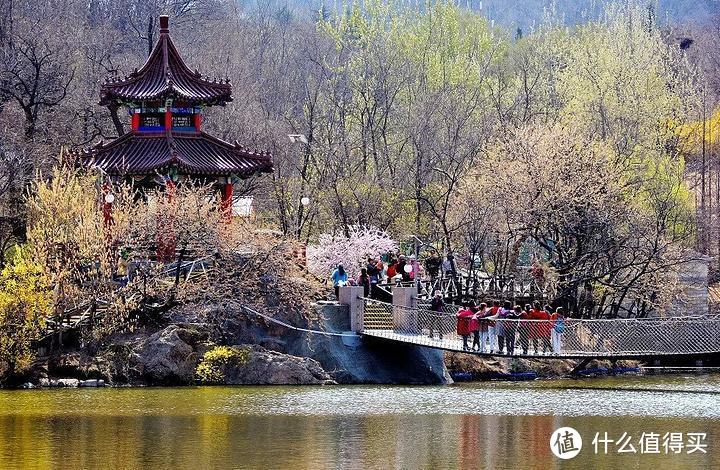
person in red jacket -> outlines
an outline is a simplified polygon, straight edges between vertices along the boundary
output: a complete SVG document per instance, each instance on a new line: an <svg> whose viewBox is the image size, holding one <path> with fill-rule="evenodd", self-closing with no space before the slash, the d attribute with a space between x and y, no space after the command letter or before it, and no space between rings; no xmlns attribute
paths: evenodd
<svg viewBox="0 0 720 470"><path fill-rule="evenodd" d="M470 349L468 342L469 337L471 333L470 328L470 321L474 314L467 305L463 305L456 315L457 317L457 334L461 336L463 340L463 351L469 351Z"/></svg>
<svg viewBox="0 0 720 470"><path fill-rule="evenodd" d="M530 342L531 321L530 323L532 308L530 304L526 304L519 317L520 321L518 326L518 330L520 345L523 351L523 354L527 355Z"/></svg>
<svg viewBox="0 0 720 470"><path fill-rule="evenodd" d="M553 308L549 305L545 305L543 310L542 337L541 337L543 344L543 352L548 353L552 352L552 342L551 342L553 326L552 316Z"/></svg>
<svg viewBox="0 0 720 470"><path fill-rule="evenodd" d="M479 312L480 310L472 299L469 303L469 308L473 314L470 320L470 330L473 335L473 341L471 349L479 351L481 349L480 342L480 327Z"/></svg>
<svg viewBox="0 0 720 470"><path fill-rule="evenodd" d="M391 257L388 263L387 270L387 282L391 284L394 282L394 279L397 273L397 261L392 257Z"/></svg>
<svg viewBox="0 0 720 470"><path fill-rule="evenodd" d="M538 322L539 318L539 312L541 309L539 302L534 302L532 306L528 312L527 319L530 320L529 323L528 334L529 332L529 341L531 345L537 354L538 349L539 337L539 326Z"/></svg>
<svg viewBox="0 0 720 470"><path fill-rule="evenodd" d="M552 349L550 341L550 332L551 326L549 313L541 308L540 302L535 302L532 310L530 314L530 319L534 320L531 325L530 332L530 336L532 340L535 354L540 354L540 345L542 345L544 353Z"/></svg>

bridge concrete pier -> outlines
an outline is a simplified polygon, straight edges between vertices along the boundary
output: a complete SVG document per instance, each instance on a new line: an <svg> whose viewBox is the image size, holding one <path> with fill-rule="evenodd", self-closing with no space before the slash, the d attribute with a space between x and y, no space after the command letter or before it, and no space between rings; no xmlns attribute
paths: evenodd
<svg viewBox="0 0 720 470"><path fill-rule="evenodd" d="M444 363L444 351L400 342L390 342L363 335L360 343L354 342L350 344L337 338L327 338L315 335L312 339L322 343L313 346L314 354L324 367L336 371L334 377L342 383L435 384L449 384L453 382ZM392 287L393 300L392 309L399 309L405 314L393 315L393 328L407 334L419 333L419 325L417 319L417 287ZM339 303L344 305L333 308L347 308L350 330L361 335L364 330L365 311L364 288L360 286L347 286L339 288ZM339 342L343 347L328 347L330 342ZM325 354L319 353L325 348ZM335 328L331 327L327 331L331 331Z"/></svg>
<svg viewBox="0 0 720 470"><path fill-rule="evenodd" d="M344 286L339 288L339 303L349 306L350 324L351 331L358 334L363 332L364 316L365 303L362 298L364 295L364 286Z"/></svg>
<svg viewBox="0 0 720 470"><path fill-rule="evenodd" d="M397 286L392 288L393 300L393 326L395 330L411 333L419 333L417 301L418 293L416 287L399 287Z"/></svg>

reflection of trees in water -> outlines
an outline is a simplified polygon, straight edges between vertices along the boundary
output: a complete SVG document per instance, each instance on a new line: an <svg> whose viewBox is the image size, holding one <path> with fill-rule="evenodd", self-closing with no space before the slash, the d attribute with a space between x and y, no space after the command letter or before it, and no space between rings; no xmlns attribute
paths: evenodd
<svg viewBox="0 0 720 470"><path fill-rule="evenodd" d="M607 408L586 409L583 416L561 416L565 412L576 412L580 393L596 398L621 392L556 389L547 390L545 384L521 385L492 384L468 388L457 394L457 388L397 387L376 388L394 408L378 415L373 402L356 401L363 388L339 388L331 394L342 403L335 410L327 407L328 395L313 387L292 388L280 387L153 389L60 390L50 392L0 393L0 468L459 468L496 469L519 468L542 469L555 468L558 461L551 453L548 440L555 429L572 425L583 436L583 451L574 461L585 467L619 468L629 462L627 455L618 454L593 455L591 442L595 432L606 432L616 440L625 431L636 441L643 432L707 432L709 437L720 435L720 421L707 419L647 416L641 414L662 413L656 410L657 396L637 391L622 410L616 409L621 400L608 400ZM665 468L670 460L675 468L720 468L720 458L711 439L707 455L654 455L630 456L649 468ZM513 409L518 413L533 413L533 404L546 404L553 399L555 415L441 414L458 410L457 399L467 400L468 411L489 410L502 400L499 409ZM331 415L296 414L301 411L339 413ZM694 403L708 398L695 394L686 398ZM683 397L665 395L661 400L682 401ZM660 384L675 385L675 379L661 379ZM623 412L625 416L599 416L611 412ZM612 384L627 384L627 379L612 379ZM717 380L710 378L706 385L717 388ZM678 410L688 408L680 402Z"/></svg>

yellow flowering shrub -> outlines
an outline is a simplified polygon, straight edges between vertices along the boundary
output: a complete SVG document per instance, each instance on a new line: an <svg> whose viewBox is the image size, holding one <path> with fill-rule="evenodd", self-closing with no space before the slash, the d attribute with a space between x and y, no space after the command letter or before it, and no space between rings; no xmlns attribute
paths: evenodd
<svg viewBox="0 0 720 470"><path fill-rule="evenodd" d="M33 359L32 342L38 339L46 318L52 313L52 296L42 267L33 261L27 248L18 248L12 257L0 273L0 381L27 368Z"/></svg>
<svg viewBox="0 0 720 470"><path fill-rule="evenodd" d="M232 365L236 366L245 364L248 360L249 356L249 349L245 347L238 347L218 346L206 352L203 356L202 360L196 369L196 374L197 378L201 383L210 384L221 384L225 382L226 373L227 367Z"/></svg>

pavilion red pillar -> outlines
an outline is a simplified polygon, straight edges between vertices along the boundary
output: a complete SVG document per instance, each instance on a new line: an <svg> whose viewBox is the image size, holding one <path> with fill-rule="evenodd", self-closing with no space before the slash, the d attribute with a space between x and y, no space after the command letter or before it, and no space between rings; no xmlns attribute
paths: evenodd
<svg viewBox="0 0 720 470"><path fill-rule="evenodd" d="M202 115L198 113L194 115L194 122L197 133L201 131L202 118Z"/></svg>
<svg viewBox="0 0 720 470"><path fill-rule="evenodd" d="M174 217L171 210L160 216L161 218L158 224L157 241L157 247L156 254L158 262L168 263L174 261L176 246L176 238L174 228ZM175 200L175 193L176 189L173 181L169 181L165 184L168 196L168 201L172 204Z"/></svg>
<svg viewBox="0 0 720 470"><path fill-rule="evenodd" d="M133 113L131 119L131 127L133 131L135 131L139 130L140 120L140 114L138 113Z"/></svg>
<svg viewBox="0 0 720 470"><path fill-rule="evenodd" d="M224 216L228 218L232 216L233 185L233 183L226 183L222 186L221 195L221 210Z"/></svg>
<svg viewBox="0 0 720 470"><path fill-rule="evenodd" d="M170 107L166 107L165 118L165 129L167 130L171 130L172 128L172 114L171 109Z"/></svg>

